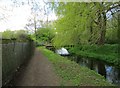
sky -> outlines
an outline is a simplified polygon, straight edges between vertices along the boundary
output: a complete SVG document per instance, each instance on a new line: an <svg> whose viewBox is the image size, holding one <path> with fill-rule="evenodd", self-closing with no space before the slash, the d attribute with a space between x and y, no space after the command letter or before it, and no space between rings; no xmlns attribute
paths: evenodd
<svg viewBox="0 0 120 88"><path fill-rule="evenodd" d="M43 0L0 0L0 32L2 32L8 29L12 30L16 30L25 29L26 24L27 24L29 19L32 18L33 18L33 14L31 14L32 12L31 8L34 7L33 9L36 11L37 11L39 7L42 8L45 6L46 6L44 2L43 1ZM44 10L40 10L42 11L39 11L39 18L37 19L45 21L47 20L47 16L45 15L44 14ZM50 12L48 16L48 20L56 20L57 18L57 17L54 12ZM109 11L106 15L110 17L111 19L111 14ZM35 5L34 2L36 2L40 5L39 6ZM17 1L16 3L12 3L15 1ZM33 3L30 1L34 1ZM29 1L29 5L28 3ZM45 1L47 0L44 0Z"/></svg>
<svg viewBox="0 0 120 88"><path fill-rule="evenodd" d="M24 2L24 5L17 6L20 4L14 4L13 1L14 0L0 0L0 31L2 32L9 29L11 30L15 30L26 29L24 28L25 26L28 22L29 18L30 18L34 15L30 14L32 13L31 7L32 9L32 5L30 3L29 5L25 3L29 3L25 1L28 1L26 0L17 0L18 2L19 3L19 1ZM44 21L47 19L47 17L48 16L44 15L44 10L40 10L42 11L39 11L40 17L38 18ZM57 18L54 12L51 12L48 17L48 21L49 20L53 20L57 19ZM45 5L43 1L41 0L39 0L40 1L39 2L42 9L44 5ZM38 10L37 6L33 6L35 7L35 9L37 8ZM29 1L31 0L27 0ZM37 1L38 1L38 0L35 0Z"/></svg>

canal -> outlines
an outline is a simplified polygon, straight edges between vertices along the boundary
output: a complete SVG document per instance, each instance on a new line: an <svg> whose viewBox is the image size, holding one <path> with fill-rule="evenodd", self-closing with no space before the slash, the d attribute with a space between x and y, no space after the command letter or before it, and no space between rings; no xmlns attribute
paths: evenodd
<svg viewBox="0 0 120 88"><path fill-rule="evenodd" d="M66 57L72 61L75 61L77 63L81 66L84 66L90 69L95 71L105 77L107 81L108 81L116 85L119 85L120 87L120 69L114 66L108 64L102 61L94 60L96 59L87 58L83 58L76 56L68 56Z"/></svg>
<svg viewBox="0 0 120 88"><path fill-rule="evenodd" d="M100 60L98 60L91 58L85 58L78 56L68 54L70 53L66 50L68 49L62 48L60 49L59 49L55 51L54 52L61 55L62 56L66 57L72 61L74 61L80 65L81 66L83 66L95 71L99 74L105 77L107 81L108 81L113 84L120 86L120 69L116 67L104 62Z"/></svg>

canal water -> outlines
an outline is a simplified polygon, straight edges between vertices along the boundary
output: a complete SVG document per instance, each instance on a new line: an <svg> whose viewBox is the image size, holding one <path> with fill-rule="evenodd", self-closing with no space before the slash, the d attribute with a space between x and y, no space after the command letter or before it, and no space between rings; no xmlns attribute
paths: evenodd
<svg viewBox="0 0 120 88"><path fill-rule="evenodd" d="M112 83L120 86L120 69L117 68L113 66L111 66L101 61L95 60L88 58L90 59L86 58L82 58L77 56L66 56L71 60L77 62L79 65L87 67L90 69L95 71L105 77L107 81L111 82Z"/></svg>
<svg viewBox="0 0 120 88"><path fill-rule="evenodd" d="M109 82L114 84L120 86L120 69L114 66L108 64L102 61L89 58L85 58L77 56L71 56L67 50L68 49L62 48L60 49L55 51L55 53L62 55L62 56L66 57L72 61L74 61L80 65L83 66L88 67L90 69L95 71L105 77L108 82L109 80Z"/></svg>

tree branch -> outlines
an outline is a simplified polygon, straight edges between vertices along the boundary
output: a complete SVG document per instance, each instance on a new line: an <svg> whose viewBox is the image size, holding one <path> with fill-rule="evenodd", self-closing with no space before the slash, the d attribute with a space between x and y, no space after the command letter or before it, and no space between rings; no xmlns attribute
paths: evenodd
<svg viewBox="0 0 120 88"><path fill-rule="evenodd" d="M118 5L113 6L108 9L107 9L106 13L112 9L119 7L120 7L120 3L116 4Z"/></svg>

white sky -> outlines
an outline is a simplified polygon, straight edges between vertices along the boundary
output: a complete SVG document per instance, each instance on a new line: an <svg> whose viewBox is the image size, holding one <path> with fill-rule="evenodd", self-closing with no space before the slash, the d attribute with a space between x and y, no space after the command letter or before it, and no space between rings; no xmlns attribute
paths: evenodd
<svg viewBox="0 0 120 88"><path fill-rule="evenodd" d="M15 30L24 29L25 25L28 23L28 19L32 16L31 13L31 6L26 4L24 5L19 6L21 7L12 7L12 3L11 0L0 0L0 31L5 31L6 29ZM49 20L53 20L57 19L57 18L54 13L51 13L48 17ZM40 13L42 15L40 15L41 17L40 18L45 21L46 20L46 16L44 14L42 10ZM41 6L45 6L43 5L44 3L40 0L39 0L40 2L41 4L42 2ZM5 19L1 19L4 15L5 17Z"/></svg>

